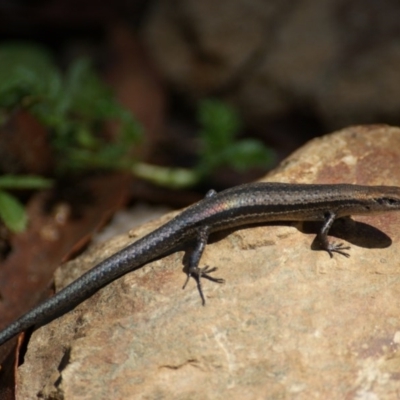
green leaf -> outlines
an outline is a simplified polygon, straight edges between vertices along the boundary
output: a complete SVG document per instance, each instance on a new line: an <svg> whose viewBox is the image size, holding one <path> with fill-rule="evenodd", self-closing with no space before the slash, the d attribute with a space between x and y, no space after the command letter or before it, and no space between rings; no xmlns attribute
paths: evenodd
<svg viewBox="0 0 400 400"><path fill-rule="evenodd" d="M227 165L242 171L255 166L259 166L268 167L274 158L274 153L265 147L261 142L252 139L235 141L235 137L242 125L239 115L232 107L220 101L219 100L204 100L200 103L198 117L199 121L202 125L201 136L202 146L199 161L196 167L197 174L203 177L209 175L217 168L223 165Z"/></svg>
<svg viewBox="0 0 400 400"><path fill-rule="evenodd" d="M130 167L129 159L132 148L142 138L142 128L133 115L116 101L110 89L95 71L88 59L80 58L73 62L65 74L61 73L46 50L34 44L24 43L6 43L0 45L0 119L15 108L27 108L51 132L49 136L57 161L56 172L64 173L75 170L91 170L96 168L115 169L126 169ZM0 188L28 188L42 187L41 182L32 184L10 178L0 183ZM106 122L116 122L120 133L113 142L101 135Z"/></svg>
<svg viewBox="0 0 400 400"><path fill-rule="evenodd" d="M19 42L3 44L0 47L0 105L4 107L13 107L19 103L32 102L26 98L41 96L49 91L49 76L57 75L57 71L48 52L39 46Z"/></svg>
<svg viewBox="0 0 400 400"><path fill-rule="evenodd" d="M53 183L52 180L44 178L39 176L31 175L22 176L12 175L2 175L0 178L0 188L5 189L42 189L51 187Z"/></svg>
<svg viewBox="0 0 400 400"><path fill-rule="evenodd" d="M48 73L54 70L54 66L48 52L43 48L37 45L33 45L22 42L10 42L6 44L3 43L0 48L0 85L9 82L10 78L21 77L21 70L25 75L29 70L32 75L44 80L47 80Z"/></svg>
<svg viewBox="0 0 400 400"><path fill-rule="evenodd" d="M259 141L252 139L248 139L246 140L242 140L232 144L228 147L223 155L224 161L229 165L238 170L243 171L251 167L259 166L262 167L269 167L275 158L274 152L266 147Z"/></svg>
<svg viewBox="0 0 400 400"><path fill-rule="evenodd" d="M198 113L198 119L202 126L201 136L203 141L206 152L213 152L222 150L223 148L231 143L241 127L241 123L238 113L230 106L220 101L211 99L207 99L200 102Z"/></svg>
<svg viewBox="0 0 400 400"><path fill-rule="evenodd" d="M23 206L15 197L4 191L0 191L0 217L8 228L14 232L20 232L26 229L27 223L27 217Z"/></svg>
<svg viewBox="0 0 400 400"><path fill-rule="evenodd" d="M171 168L142 163L137 163L131 166L132 173L139 177L147 180L157 185L177 189L192 186L198 182L199 176L192 170L181 168Z"/></svg>

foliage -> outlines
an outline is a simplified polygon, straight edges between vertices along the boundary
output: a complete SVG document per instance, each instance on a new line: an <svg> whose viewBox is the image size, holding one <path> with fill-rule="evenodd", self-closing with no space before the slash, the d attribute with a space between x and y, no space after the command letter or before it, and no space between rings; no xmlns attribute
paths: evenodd
<svg viewBox="0 0 400 400"><path fill-rule="evenodd" d="M130 112L117 103L108 87L102 82L86 59L75 60L64 74L56 67L48 52L36 45L20 44L3 44L0 48L0 122L5 119L10 111L20 108L28 109L48 130L57 165L55 175L67 175L75 172L101 169L130 171L134 175L141 177L160 185L176 188L191 186L203 180L221 166L228 166L241 171L254 166L269 166L273 159L273 153L255 139L236 140L236 136L242 127L238 113L226 104L216 100L203 100L198 106L198 121L201 127L199 134L201 144L197 162L192 169L163 167L144 163L132 157L132 150L142 137L142 129ZM0 217L12 231L22 231L26 225L26 217L22 206L13 194L6 191L22 188L37 189L48 187L50 181L39 177L3 176L0 180ZM104 123L117 122L120 129L116 141L104 136Z"/></svg>
<svg viewBox="0 0 400 400"><path fill-rule="evenodd" d="M224 166L228 166L240 171L257 166L266 168L271 165L274 160L274 153L268 149L259 141L251 139L236 140L236 136L239 132L242 124L239 115L233 108L218 100L206 99L199 103L197 119L201 127L199 134L201 144L197 164L191 169L162 167L141 163L136 163L131 167L134 174L159 185L177 188L182 188L195 185L214 173L217 168Z"/></svg>
<svg viewBox="0 0 400 400"><path fill-rule="evenodd" d="M50 187L53 181L37 176L26 176L4 175L0 177L0 217L9 229L14 232L20 232L26 229L27 221L27 217L23 206L15 196L9 192L10 190L23 189L42 189Z"/></svg>
<svg viewBox="0 0 400 400"><path fill-rule="evenodd" d="M69 175L72 171L99 168L114 168L123 164L132 145L140 139L141 128L132 115L115 101L109 89L97 76L87 60L83 59L76 60L64 74L55 66L47 51L35 45L19 43L15 44L8 43L0 46L0 123L6 119L9 112L19 108L28 109L41 123L47 127L57 163L56 173ZM25 211L18 198L6 190L23 189L41 189L49 186L52 182L40 177L7 175L0 177L0 217L11 230L17 232L25 229L27 222ZM97 133L102 130L103 124L113 120L118 122L120 126L119 141L111 142Z"/></svg>
<svg viewBox="0 0 400 400"><path fill-rule="evenodd" d="M202 141L202 147L200 161L197 168L201 177L209 174L218 167L222 165L226 165L242 171L255 166L262 166L267 167L273 159L273 153L268 149L259 141L252 139L236 140L235 137L239 132L242 124L238 114L235 110L226 104L216 100L205 100L200 103L198 114L198 119L202 126L200 133Z"/></svg>
<svg viewBox="0 0 400 400"><path fill-rule="evenodd" d="M84 170L96 168L118 168L125 162L130 148L139 141L142 133L141 128L132 115L115 101L109 88L102 82L86 59L77 59L63 75L54 65L47 52L36 46L20 44L10 44L0 47L0 108L7 110L19 107L28 108L51 132L50 139L56 155L58 172L67 173L77 170ZM111 142L99 134L105 122L116 121L121 125L118 141Z"/></svg>

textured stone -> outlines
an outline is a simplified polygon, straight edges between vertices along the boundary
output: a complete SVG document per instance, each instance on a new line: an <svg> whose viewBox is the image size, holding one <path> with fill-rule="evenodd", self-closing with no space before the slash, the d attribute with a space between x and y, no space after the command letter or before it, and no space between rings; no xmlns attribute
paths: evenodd
<svg viewBox="0 0 400 400"><path fill-rule="evenodd" d="M353 123L373 123L382 119L398 121L398 111L400 107L400 80L397 75L400 68L400 6L396 0L384 0L378 3L373 1L301 0L294 2L283 1L245 0L158 0L142 30L149 49L161 72L175 88L192 98L219 94L236 105L249 123L262 129L267 118L277 117L299 110L303 110L328 126L336 128Z"/></svg>
<svg viewBox="0 0 400 400"><path fill-rule="evenodd" d="M344 231L352 247L350 259L338 256L331 259L324 251L314 251L310 248L315 235L302 223L267 225L216 235L207 247L201 263L220 267L215 275L226 278L224 286L204 281L207 304L202 308L194 282L181 291L185 276L182 272L183 252L175 252L117 280L68 313L33 333L23 365L19 368L18 399L32 399L39 394L46 399L236 399L394 399L400 391L400 359L398 353L400 338L399 300L400 296L400 213L357 218ZM383 126L353 127L312 141L297 151L264 179L271 181L400 185L400 129ZM132 231L131 238L124 235L92 248L82 256L60 268L56 280L57 288L62 287L107 256L170 219L174 213Z"/></svg>

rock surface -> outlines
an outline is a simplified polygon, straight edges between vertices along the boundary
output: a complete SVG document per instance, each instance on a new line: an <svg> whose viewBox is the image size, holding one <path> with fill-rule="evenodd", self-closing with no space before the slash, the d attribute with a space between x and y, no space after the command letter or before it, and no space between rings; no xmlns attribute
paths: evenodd
<svg viewBox="0 0 400 400"><path fill-rule="evenodd" d="M161 72L176 89L191 98L218 94L233 102L239 109L249 123L262 129L267 118L288 114L292 110L305 110L333 129L357 122L368 123L385 120L398 121L398 110L400 106L400 82L398 74L400 64L399 35L400 8L398 1L386 0L379 2L323 0L318 1L302 0L294 2L287 1L243 0L158 0L155 5L142 32L150 52Z"/></svg>
<svg viewBox="0 0 400 400"><path fill-rule="evenodd" d="M117 280L65 315L34 332L30 341L24 363L19 369L18 399L42 398L47 399L291 399L395 399L400 391L400 318L399 309L400 287L400 213L356 218L348 229L359 233L346 236L352 246L350 259L336 256L331 260L325 252L310 250L315 235L299 223L253 227L217 237L207 246L201 264L220 267L216 275L226 278L224 286L205 281L204 288L207 304L203 308L193 281L185 290L180 290L186 276L182 273L183 252L173 253ZM400 185L400 129L383 126L353 127L312 141L296 152L264 179L271 181ZM61 288L107 256L171 219L170 214L133 231L130 237L123 235L99 246L93 247L81 257L61 267L56 278L57 289Z"/></svg>

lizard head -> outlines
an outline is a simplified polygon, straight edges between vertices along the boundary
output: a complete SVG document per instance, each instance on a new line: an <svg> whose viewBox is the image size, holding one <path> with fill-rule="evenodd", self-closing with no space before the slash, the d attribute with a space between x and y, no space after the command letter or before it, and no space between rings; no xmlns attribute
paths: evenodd
<svg viewBox="0 0 400 400"><path fill-rule="evenodd" d="M369 199L367 207L370 212L385 212L393 210L400 210L400 187L390 186L372 186L367 190L366 197Z"/></svg>

